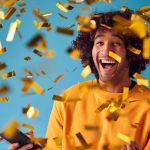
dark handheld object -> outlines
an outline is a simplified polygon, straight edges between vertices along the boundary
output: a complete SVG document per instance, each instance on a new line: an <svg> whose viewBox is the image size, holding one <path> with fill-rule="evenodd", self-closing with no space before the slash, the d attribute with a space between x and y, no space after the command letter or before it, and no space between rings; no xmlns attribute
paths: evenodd
<svg viewBox="0 0 150 150"><path fill-rule="evenodd" d="M34 144L29 137L24 134L24 133L17 129L15 136L11 138L7 138L3 133L0 133L0 136L4 139L8 141L8 142L12 144L15 143L19 143L20 144L20 148L21 147L28 144L33 144L33 148L29 149L32 150L36 150L36 148L41 148L41 146L37 144Z"/></svg>

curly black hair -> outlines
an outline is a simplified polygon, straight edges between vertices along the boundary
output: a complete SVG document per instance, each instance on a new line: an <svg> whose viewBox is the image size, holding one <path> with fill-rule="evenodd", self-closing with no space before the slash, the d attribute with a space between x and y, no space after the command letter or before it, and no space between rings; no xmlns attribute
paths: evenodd
<svg viewBox="0 0 150 150"><path fill-rule="evenodd" d="M80 53L81 64L82 62L83 66L84 67L88 65L91 67L92 73L94 73L95 76L98 80L99 76L98 73L93 61L92 54L92 50L94 43L94 38L97 30L105 30L107 29L99 25L102 24L103 24L112 28L115 22L113 19L114 16L117 15L121 16L129 20L130 20L132 14L134 14L134 11L129 9L125 10L127 11L115 11L103 13L95 13L93 16L99 15L101 17L91 17L92 20L95 20L96 24L96 29L93 30L89 32L86 32L80 31L76 39L72 42L73 48L78 49ZM126 35L122 35L124 40L127 51L127 57L130 63L129 74L129 75L132 79L134 77L132 77L135 72L142 73L140 72L146 69L146 64L150 63L149 62L149 59L145 59L142 57L143 41L143 40L132 34L124 34ZM129 45L141 50L141 54L137 55L129 51L128 48Z"/></svg>

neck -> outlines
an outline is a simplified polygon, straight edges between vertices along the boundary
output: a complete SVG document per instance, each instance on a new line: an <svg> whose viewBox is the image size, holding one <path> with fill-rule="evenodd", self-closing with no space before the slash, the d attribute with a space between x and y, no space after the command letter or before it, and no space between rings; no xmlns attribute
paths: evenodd
<svg viewBox="0 0 150 150"><path fill-rule="evenodd" d="M129 77L124 79L123 79L116 82L114 81L109 82L109 84L107 81L107 83L99 79L98 81L100 85L100 87L104 90L108 92L115 93L122 93L123 91L123 87L130 87L131 83L131 81Z"/></svg>

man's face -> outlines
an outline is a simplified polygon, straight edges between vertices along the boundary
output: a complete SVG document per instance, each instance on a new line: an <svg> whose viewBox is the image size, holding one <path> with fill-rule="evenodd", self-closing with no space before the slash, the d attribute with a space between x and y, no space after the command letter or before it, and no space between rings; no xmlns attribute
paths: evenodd
<svg viewBox="0 0 150 150"><path fill-rule="evenodd" d="M98 30L96 33L94 41L94 43L92 51L92 56L99 75L99 80L105 82L109 81L114 82L118 80L121 80L123 76L127 76L128 78L129 72L129 63L126 57L126 50L125 45L123 41L120 36L116 33L112 31L108 30L100 31ZM113 58L109 56L109 51L111 51L115 53L121 57L121 61L120 63L118 62Z"/></svg>

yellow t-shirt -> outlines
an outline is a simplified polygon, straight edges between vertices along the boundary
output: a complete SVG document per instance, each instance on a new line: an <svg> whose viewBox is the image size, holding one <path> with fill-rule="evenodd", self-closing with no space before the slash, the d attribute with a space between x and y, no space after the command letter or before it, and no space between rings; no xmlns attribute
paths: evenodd
<svg viewBox="0 0 150 150"><path fill-rule="evenodd" d="M116 150L120 150L120 147L127 144L125 138L118 138L119 134L127 136L127 140L130 139L137 142L141 145L143 150L150 150L150 90L145 87L136 85L133 89L129 91L129 97L125 100L123 105L118 105L122 98L123 93L112 93L104 91L99 87L96 80L92 80L81 83L79 83L71 87L62 93L62 96L66 102L54 101L54 105L51 114L47 130L46 136L48 139L46 150L55 150L59 149L66 150L70 150L83 149L89 146L89 149L94 150L101 150L105 149ZM116 115L113 114L116 108L119 110L119 118L115 121L107 118L112 118ZM81 133L84 139L77 137L76 133ZM62 147L60 145L62 139Z"/></svg>

